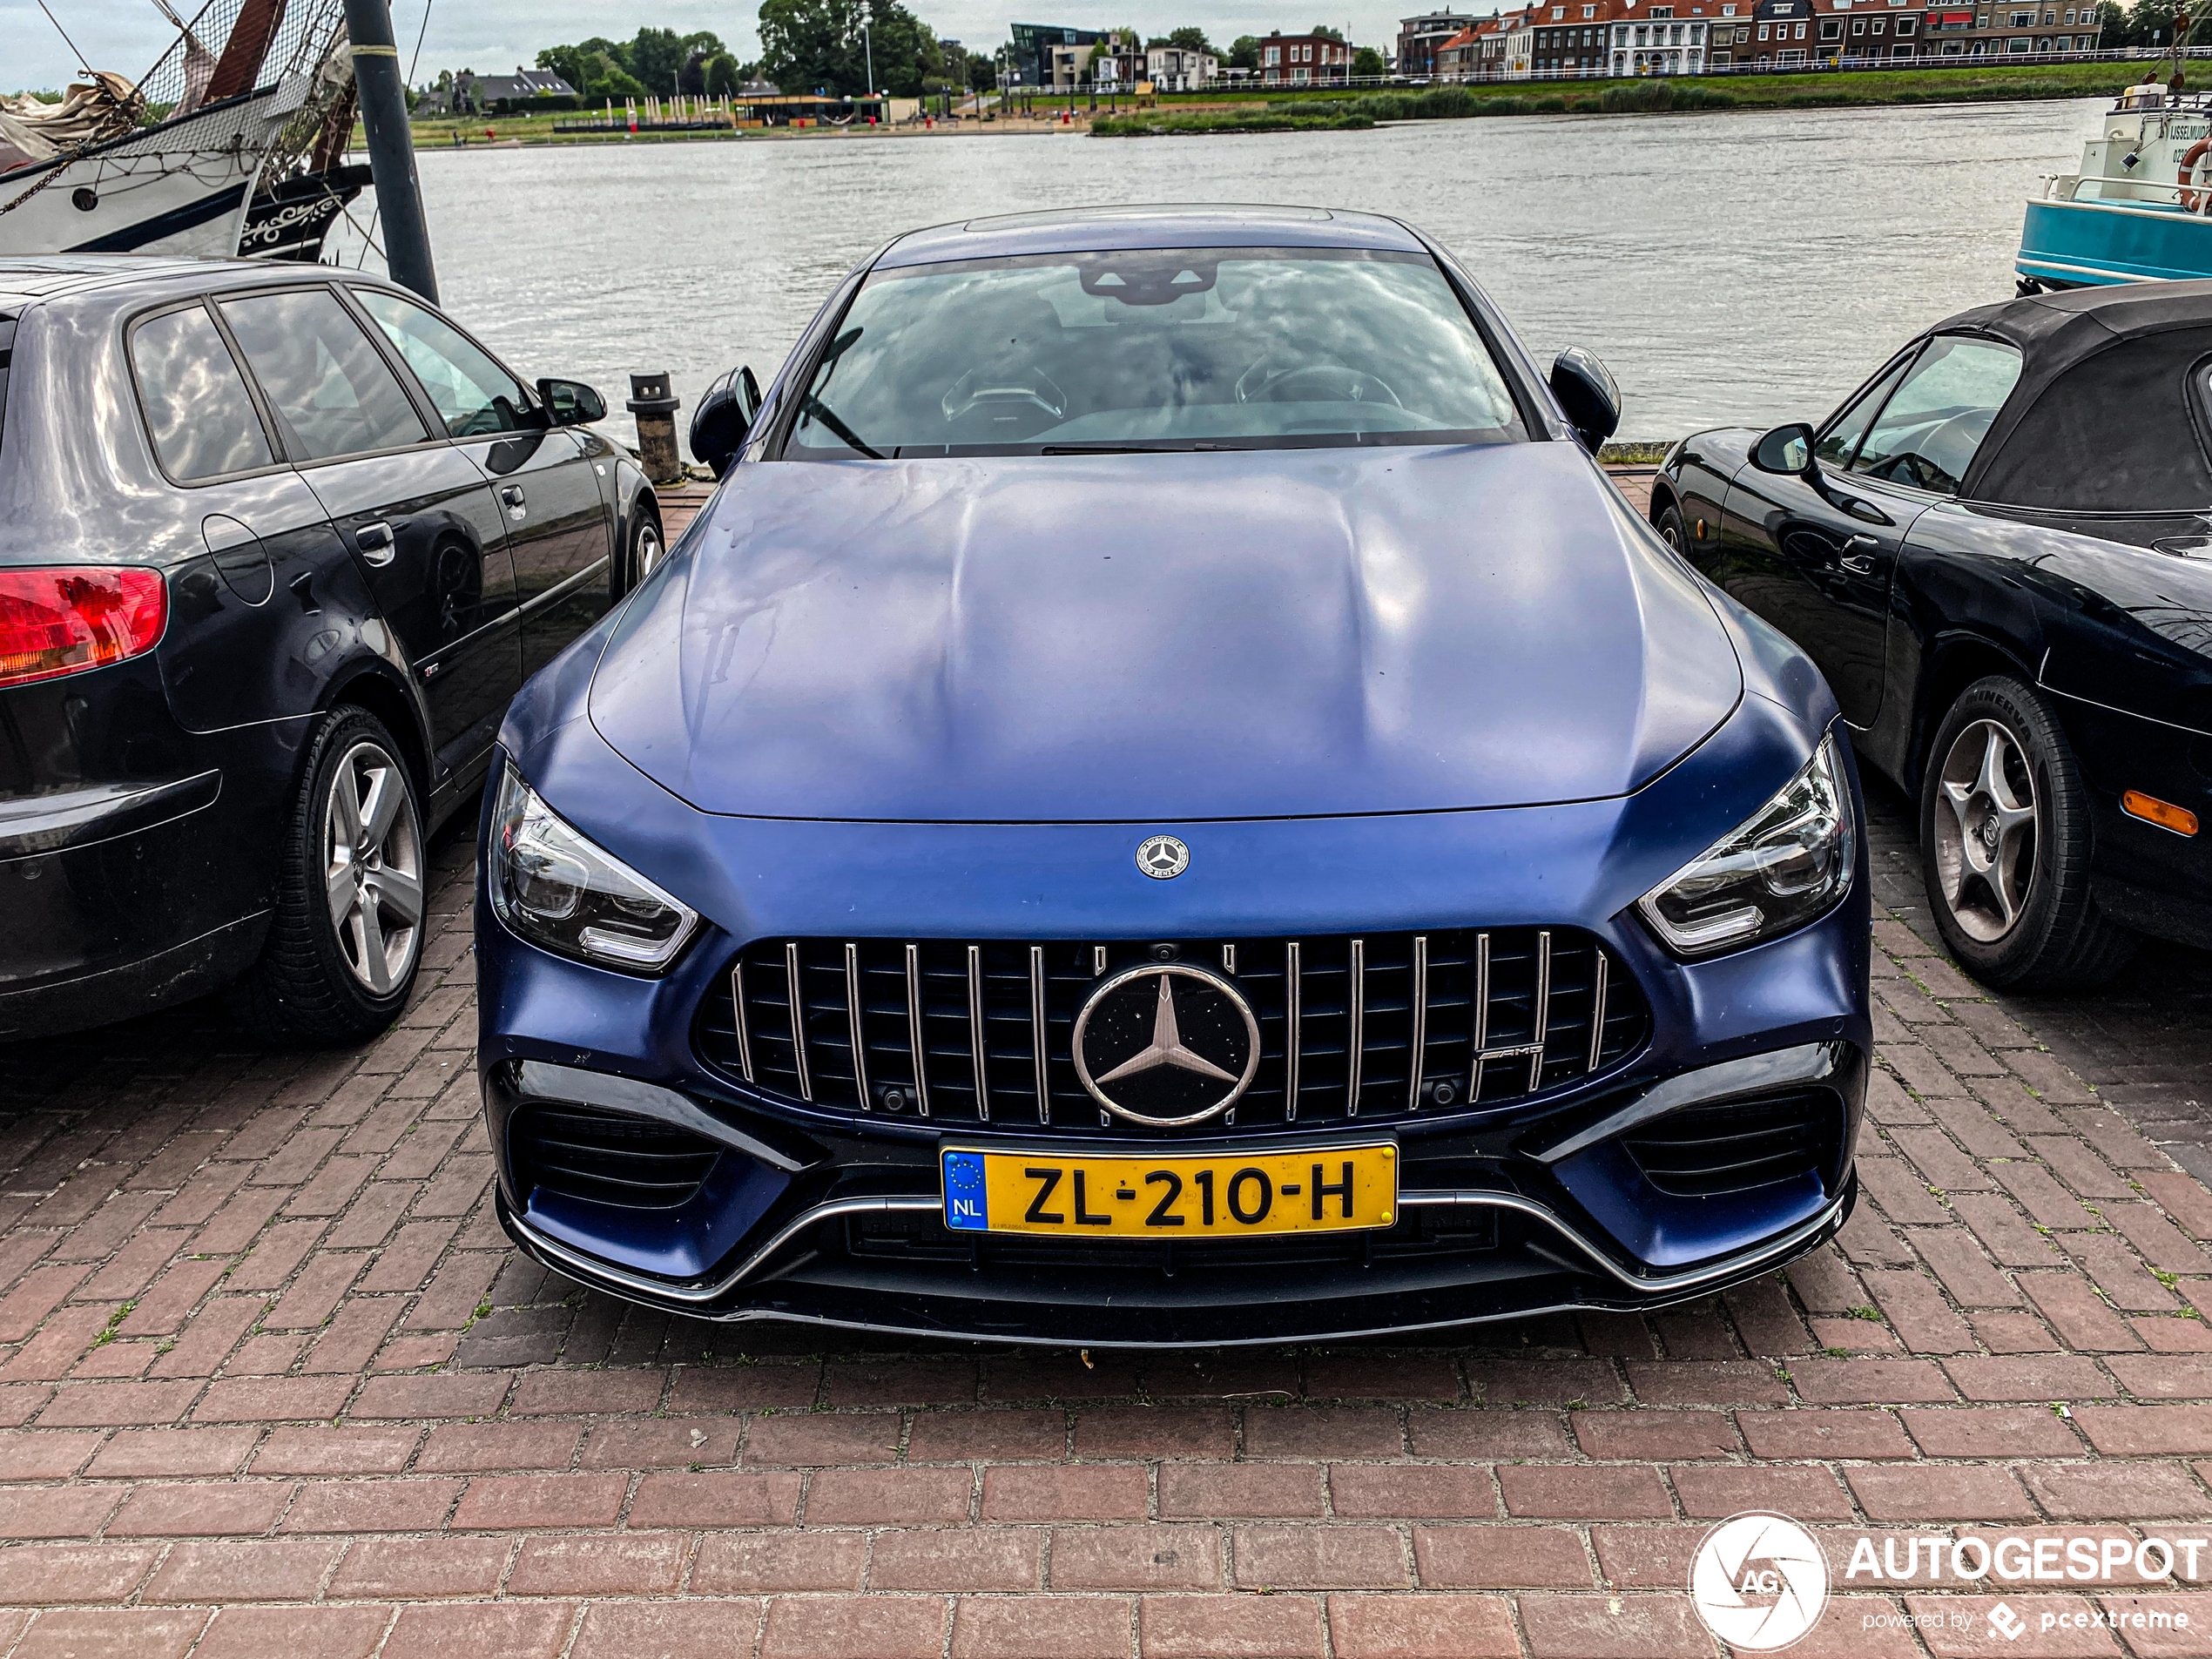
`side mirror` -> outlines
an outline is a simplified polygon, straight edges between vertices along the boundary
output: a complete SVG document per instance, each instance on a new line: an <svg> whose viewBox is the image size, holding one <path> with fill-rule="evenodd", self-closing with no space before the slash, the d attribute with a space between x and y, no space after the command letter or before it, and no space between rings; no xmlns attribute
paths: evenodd
<svg viewBox="0 0 2212 1659"><path fill-rule="evenodd" d="M1549 375L1549 386L1584 446L1594 456L1619 426L1622 405L1617 386L1609 371L1595 354L1581 347L1570 347L1557 355Z"/></svg>
<svg viewBox="0 0 2212 1659"><path fill-rule="evenodd" d="M1811 426L1799 422L1780 426L1764 434L1753 447L1750 463L1758 470L1773 475L1798 476L1811 481L1818 477L1814 455L1815 435Z"/></svg>
<svg viewBox="0 0 2212 1659"><path fill-rule="evenodd" d="M578 381L550 378L538 380L536 387L555 428L591 423L605 418L606 408L603 398L590 386Z"/></svg>
<svg viewBox="0 0 2212 1659"><path fill-rule="evenodd" d="M690 445L694 456L709 467L718 481L724 476L742 448L761 405L761 394L751 368L742 366L727 373L711 386L698 403L690 428Z"/></svg>

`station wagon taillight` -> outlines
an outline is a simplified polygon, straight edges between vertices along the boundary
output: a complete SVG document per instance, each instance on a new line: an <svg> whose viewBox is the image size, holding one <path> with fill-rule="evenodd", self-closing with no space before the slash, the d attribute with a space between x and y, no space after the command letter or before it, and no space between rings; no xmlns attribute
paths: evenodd
<svg viewBox="0 0 2212 1659"><path fill-rule="evenodd" d="M118 663L151 650L161 637L165 620L165 584L160 572L144 569L105 566L0 568L0 687L53 678Z"/></svg>

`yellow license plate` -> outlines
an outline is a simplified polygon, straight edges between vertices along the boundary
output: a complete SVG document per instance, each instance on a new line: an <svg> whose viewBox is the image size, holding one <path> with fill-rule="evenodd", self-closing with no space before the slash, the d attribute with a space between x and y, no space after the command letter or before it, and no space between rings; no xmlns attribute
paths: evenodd
<svg viewBox="0 0 2212 1659"><path fill-rule="evenodd" d="M1226 1157L1092 1157L949 1148L941 1152L946 1224L953 1230L1061 1237L1145 1237L1168 1239L1372 1229L1391 1226L1398 1206L1395 1146L1371 1144Z"/></svg>

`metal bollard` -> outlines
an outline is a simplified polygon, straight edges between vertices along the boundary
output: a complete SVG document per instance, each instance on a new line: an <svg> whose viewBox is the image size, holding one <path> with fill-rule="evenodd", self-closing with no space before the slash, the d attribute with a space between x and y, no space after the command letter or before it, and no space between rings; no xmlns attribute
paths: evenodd
<svg viewBox="0 0 2212 1659"><path fill-rule="evenodd" d="M650 481L657 485L672 484L684 479L684 466L678 448L674 415L681 402L670 394L670 374L665 372L631 374L631 395L625 406L636 418L641 462Z"/></svg>

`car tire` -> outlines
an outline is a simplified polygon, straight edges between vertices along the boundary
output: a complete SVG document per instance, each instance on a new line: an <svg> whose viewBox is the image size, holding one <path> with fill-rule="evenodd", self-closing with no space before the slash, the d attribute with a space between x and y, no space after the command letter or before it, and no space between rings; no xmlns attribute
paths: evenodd
<svg viewBox="0 0 2212 1659"><path fill-rule="evenodd" d="M1655 522L1658 533L1673 550L1686 558L1691 551L1685 522L1678 507L1669 502L1660 513Z"/></svg>
<svg viewBox="0 0 2212 1659"><path fill-rule="evenodd" d="M2108 981L2134 954L2139 938L2101 913L2090 890L2092 833L2088 801L2071 747L2044 698L2011 676L1978 679L1951 705L1930 747L1920 789L1920 832L1927 900L1945 943L1965 969L1991 987L2054 990L2089 987Z"/></svg>
<svg viewBox="0 0 2212 1659"><path fill-rule="evenodd" d="M339 1044L362 1041L386 1029L404 1007L419 970L427 927L427 842L414 779L399 745L376 717L359 707L341 705L322 724L308 752L280 847L274 913L260 961L227 994L233 1017L266 1041L287 1045Z"/></svg>
<svg viewBox="0 0 2212 1659"><path fill-rule="evenodd" d="M621 580L615 597L621 599L639 586L666 557L665 538L656 509L642 499L632 512L620 567Z"/></svg>

